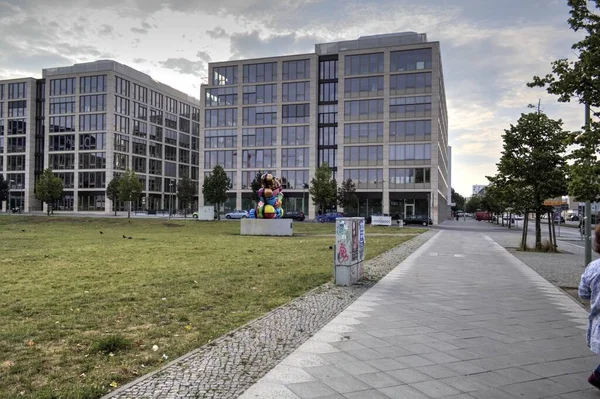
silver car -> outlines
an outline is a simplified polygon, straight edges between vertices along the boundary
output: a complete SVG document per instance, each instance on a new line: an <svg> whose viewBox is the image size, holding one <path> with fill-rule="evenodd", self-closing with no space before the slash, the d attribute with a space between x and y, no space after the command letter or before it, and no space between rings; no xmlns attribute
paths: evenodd
<svg viewBox="0 0 600 399"><path fill-rule="evenodd" d="M244 210L235 210L231 212L230 212L225 215L226 219L239 219L248 218L249 216L248 212Z"/></svg>

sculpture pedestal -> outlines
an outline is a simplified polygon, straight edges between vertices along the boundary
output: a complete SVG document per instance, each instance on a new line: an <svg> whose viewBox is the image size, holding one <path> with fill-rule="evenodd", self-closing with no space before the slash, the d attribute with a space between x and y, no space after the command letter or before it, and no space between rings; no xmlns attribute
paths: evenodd
<svg viewBox="0 0 600 399"><path fill-rule="evenodd" d="M241 220L241 235L275 236L292 236L293 232L291 219L251 219L245 218Z"/></svg>

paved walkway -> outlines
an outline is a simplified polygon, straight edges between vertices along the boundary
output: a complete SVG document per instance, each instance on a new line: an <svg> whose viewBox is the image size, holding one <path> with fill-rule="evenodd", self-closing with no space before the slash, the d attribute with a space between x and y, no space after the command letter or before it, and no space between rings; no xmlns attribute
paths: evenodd
<svg viewBox="0 0 600 399"><path fill-rule="evenodd" d="M527 398L600 398L600 392L586 383L589 373L600 361L585 345L586 311L560 290L549 283L483 233L441 231L244 393L240 398L283 399L312 398L398 398L407 399L434 398L477 399Z"/></svg>

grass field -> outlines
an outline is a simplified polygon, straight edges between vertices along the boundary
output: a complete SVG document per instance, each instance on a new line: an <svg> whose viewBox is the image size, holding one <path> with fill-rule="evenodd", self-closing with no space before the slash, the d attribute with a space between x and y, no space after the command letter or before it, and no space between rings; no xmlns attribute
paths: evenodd
<svg viewBox="0 0 600 399"><path fill-rule="evenodd" d="M276 238L239 236L239 222L208 222L135 219L128 223L127 219L42 217L0 217L0 268L1 274L0 305L0 398L95 398L173 359L202 345L331 279L334 224L294 223L295 237ZM366 254L369 259L411 238L405 234L380 235L372 233L421 233L420 229L402 229L367 226Z"/></svg>

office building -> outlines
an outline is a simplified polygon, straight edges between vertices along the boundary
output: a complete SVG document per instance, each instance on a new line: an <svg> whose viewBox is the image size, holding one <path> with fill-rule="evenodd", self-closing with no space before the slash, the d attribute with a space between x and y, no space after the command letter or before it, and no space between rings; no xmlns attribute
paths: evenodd
<svg viewBox="0 0 600 399"><path fill-rule="evenodd" d="M234 184L225 209L248 209L254 206L251 190L251 182L259 171L269 171L281 177L286 188L284 208L290 210L302 210L312 219L319 210L310 202L307 188L317 168L325 162L330 166L338 183L350 178L356 184L358 199L356 206L344 210L345 214L365 216L379 212L407 216L415 214L430 215L435 223L445 220L449 211L449 175L447 111L439 42L429 42L425 34L407 33L369 36L350 41L316 44L314 53L209 63L209 84L201 86L202 112L201 131L204 147L200 155L201 182L217 163L223 166Z"/></svg>
<svg viewBox="0 0 600 399"><path fill-rule="evenodd" d="M473 190L472 194L473 196L482 195L485 193L485 188L488 186L486 185L473 185Z"/></svg>

